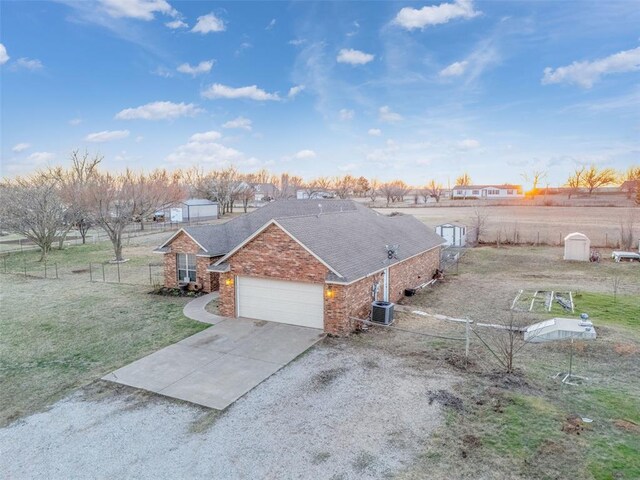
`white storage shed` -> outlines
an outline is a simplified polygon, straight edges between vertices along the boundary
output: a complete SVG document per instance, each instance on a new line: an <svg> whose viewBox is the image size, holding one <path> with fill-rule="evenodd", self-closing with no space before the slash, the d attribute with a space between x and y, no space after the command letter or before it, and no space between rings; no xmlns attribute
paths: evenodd
<svg viewBox="0 0 640 480"><path fill-rule="evenodd" d="M447 246L453 246L460 247L466 245L466 226L461 224L455 223L445 223L435 227L436 233L445 239L447 243Z"/></svg>
<svg viewBox="0 0 640 480"><path fill-rule="evenodd" d="M581 261L590 261L590 241L588 237L581 233L575 232L568 235L564 238L564 260Z"/></svg>

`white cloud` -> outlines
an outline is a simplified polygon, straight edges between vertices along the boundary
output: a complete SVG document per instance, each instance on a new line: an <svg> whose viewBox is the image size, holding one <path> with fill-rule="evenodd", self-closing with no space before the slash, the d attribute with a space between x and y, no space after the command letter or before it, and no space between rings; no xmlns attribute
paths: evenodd
<svg viewBox="0 0 640 480"><path fill-rule="evenodd" d="M550 67L545 68L542 80L542 84L549 84L562 83L575 84L585 88L591 88L593 84L599 81L601 76L616 73L622 73L636 71L640 70L640 47L620 52L591 62L587 61L575 62L567 66L559 67L554 70Z"/></svg>
<svg viewBox="0 0 640 480"><path fill-rule="evenodd" d="M480 147L480 143L477 139L465 139L457 143L458 148L462 149L463 150L470 150L475 149Z"/></svg>
<svg viewBox="0 0 640 480"><path fill-rule="evenodd" d="M191 103L187 104L183 103L175 103L168 101L153 102L134 108L128 108L121 111L114 117L117 119L124 119L126 120L135 119L156 120L171 119L187 116L193 116L204 111Z"/></svg>
<svg viewBox="0 0 640 480"><path fill-rule="evenodd" d="M99 143L107 142L115 140L119 140L128 137L130 133L129 130L117 130L115 131L104 131L92 133L88 134L85 138L85 141Z"/></svg>
<svg viewBox="0 0 640 480"><path fill-rule="evenodd" d="M305 85L298 85L291 87L288 93L288 97L290 98L294 98L305 89Z"/></svg>
<svg viewBox="0 0 640 480"><path fill-rule="evenodd" d="M16 153L19 153L24 151L28 149L31 145L28 143L18 143L12 147L12 151Z"/></svg>
<svg viewBox="0 0 640 480"><path fill-rule="evenodd" d="M373 128L368 130L368 135L373 136L381 136L382 132L381 130L376 128Z"/></svg>
<svg viewBox="0 0 640 480"><path fill-rule="evenodd" d="M73 126L77 126L82 123L82 119L80 118L74 118L68 121L69 125Z"/></svg>
<svg viewBox="0 0 640 480"><path fill-rule="evenodd" d="M249 131L252 130L252 121L249 119L241 116L229 121L228 121L222 125L223 128L232 129L244 129Z"/></svg>
<svg viewBox="0 0 640 480"><path fill-rule="evenodd" d="M338 63L347 63L353 65L363 65L368 63L374 60L375 56L358 50L350 49L341 49L338 54L337 59L336 59Z"/></svg>
<svg viewBox="0 0 640 480"><path fill-rule="evenodd" d="M37 59L31 59L24 57L18 59L14 65L16 69L20 69L20 68L32 71L37 71L43 69L43 65L41 61Z"/></svg>
<svg viewBox="0 0 640 480"><path fill-rule="evenodd" d="M0 44L0 65L1 65L7 62L10 58L8 54L7 53L6 47L1 43Z"/></svg>
<svg viewBox="0 0 640 480"><path fill-rule="evenodd" d="M220 32L225 31L226 28L223 20L216 17L213 13L209 13L209 14L198 17L196 24L191 31L197 33L206 34L212 32Z"/></svg>
<svg viewBox="0 0 640 480"><path fill-rule="evenodd" d="M275 93L268 93L254 85L236 88L227 86L220 84L213 84L203 91L201 93L202 96L209 99L223 98L230 99L234 99L245 98L259 101L276 100L280 100L279 96Z"/></svg>
<svg viewBox="0 0 640 480"><path fill-rule="evenodd" d="M100 0L100 3L109 15L115 18L131 18L148 21L153 20L156 12L167 15L174 16L178 14L166 0Z"/></svg>
<svg viewBox="0 0 640 480"><path fill-rule="evenodd" d="M244 165L255 166L259 162L254 158L248 158L241 152L235 149L227 147L215 141L222 137L218 132L211 131L192 135L190 139L187 143L176 148L166 159L170 163L186 166L204 164L211 168L216 168L225 167L231 165Z"/></svg>
<svg viewBox="0 0 640 480"><path fill-rule="evenodd" d="M219 132L215 131L209 131L200 133L193 134L190 138L190 142L211 142L219 139L223 136Z"/></svg>
<svg viewBox="0 0 640 480"><path fill-rule="evenodd" d="M54 159L56 155L50 152L35 152L28 156L26 160L34 162L36 165L41 164Z"/></svg>
<svg viewBox="0 0 640 480"><path fill-rule="evenodd" d="M294 153L293 158L303 160L301 159L306 159L315 158L316 156L316 152L312 150L308 149L298 151L295 155Z"/></svg>
<svg viewBox="0 0 640 480"><path fill-rule="evenodd" d="M158 66L156 69L150 72L154 75L165 78L170 78L174 76L174 75L173 71L163 66Z"/></svg>
<svg viewBox="0 0 640 480"><path fill-rule="evenodd" d="M438 74L443 77L449 77L458 76L462 75L465 71L469 63L466 59L465 61L455 62L443 69Z"/></svg>
<svg viewBox="0 0 640 480"><path fill-rule="evenodd" d="M177 69L178 72L193 75L191 76L196 76L196 75L210 72L215 60L208 60L206 61L201 61L198 65L192 66L188 63L184 63L178 66Z"/></svg>
<svg viewBox="0 0 640 480"><path fill-rule="evenodd" d="M339 111L340 119L340 120L344 121L348 121L353 119L356 113L352 110L346 109L342 109Z"/></svg>
<svg viewBox="0 0 640 480"><path fill-rule="evenodd" d="M288 42L291 45L295 46L299 46L305 43L306 43L307 40L305 39L300 38L296 39L293 39Z"/></svg>
<svg viewBox="0 0 640 480"><path fill-rule="evenodd" d="M401 115L392 111L389 106L384 106L379 108L379 120L383 122L394 123L402 120L403 118Z"/></svg>
<svg viewBox="0 0 640 480"><path fill-rule="evenodd" d="M136 143L139 143L143 141L144 137L142 136L137 136L135 139Z"/></svg>
<svg viewBox="0 0 640 480"><path fill-rule="evenodd" d="M265 29L266 30L270 30L274 28L276 24L276 20L274 17L269 23Z"/></svg>
<svg viewBox="0 0 640 480"><path fill-rule="evenodd" d="M475 11L472 0L457 0L453 3L442 3L439 5L425 6L420 9L409 7L401 8L393 22L408 30L412 30L418 28L422 29L429 26L443 24L458 18L469 19L478 15L482 12Z"/></svg>
<svg viewBox="0 0 640 480"><path fill-rule="evenodd" d="M189 25L183 21L179 19L177 19L170 22L164 23L167 27L172 29L187 28L189 27Z"/></svg>

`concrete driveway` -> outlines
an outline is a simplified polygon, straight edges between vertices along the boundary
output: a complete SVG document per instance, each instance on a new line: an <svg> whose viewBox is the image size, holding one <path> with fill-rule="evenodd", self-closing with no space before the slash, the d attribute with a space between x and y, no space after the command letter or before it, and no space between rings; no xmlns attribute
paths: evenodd
<svg viewBox="0 0 640 480"><path fill-rule="evenodd" d="M210 328L134 362L107 375L103 379L143 389L211 408L222 410L319 341L324 335L321 330L277 323L244 319L225 319Z"/></svg>

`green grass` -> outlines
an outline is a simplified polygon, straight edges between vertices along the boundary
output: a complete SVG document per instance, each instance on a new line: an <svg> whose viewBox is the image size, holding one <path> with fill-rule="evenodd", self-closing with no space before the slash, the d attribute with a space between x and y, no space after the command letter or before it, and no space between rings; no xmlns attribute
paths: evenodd
<svg viewBox="0 0 640 480"><path fill-rule="evenodd" d="M614 300L614 295L601 293L583 292L574 295L574 300L576 316L583 312L588 313L592 320L606 322L636 329L640 329L640 296L634 295L618 295Z"/></svg>
<svg viewBox="0 0 640 480"><path fill-rule="evenodd" d="M2 274L0 280L0 425L43 408L77 388L95 380L115 369L156 350L204 329L207 325L189 320L182 315L184 300L148 295L149 287L92 283L82 276L69 275L60 280L29 279L18 275ZM72 264L79 257L83 260L109 251L99 244L55 252L54 256L63 264Z"/></svg>

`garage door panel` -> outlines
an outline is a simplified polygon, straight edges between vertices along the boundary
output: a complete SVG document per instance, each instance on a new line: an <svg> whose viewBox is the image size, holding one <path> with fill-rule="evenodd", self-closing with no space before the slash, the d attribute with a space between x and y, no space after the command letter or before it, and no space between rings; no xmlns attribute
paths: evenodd
<svg viewBox="0 0 640 480"><path fill-rule="evenodd" d="M242 317L258 319L317 328L324 328L324 314L323 285L252 277L241 277L237 278L238 315Z"/></svg>

